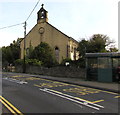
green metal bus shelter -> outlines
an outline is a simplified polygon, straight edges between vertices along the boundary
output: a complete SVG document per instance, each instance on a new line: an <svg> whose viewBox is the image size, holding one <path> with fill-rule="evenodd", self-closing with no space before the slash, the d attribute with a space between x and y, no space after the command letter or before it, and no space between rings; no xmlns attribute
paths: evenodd
<svg viewBox="0 0 120 115"><path fill-rule="evenodd" d="M111 53L86 53L86 79L89 80L97 81L102 82L116 82L118 80L117 77L117 69L120 65L120 53L118 52L113 52Z"/></svg>

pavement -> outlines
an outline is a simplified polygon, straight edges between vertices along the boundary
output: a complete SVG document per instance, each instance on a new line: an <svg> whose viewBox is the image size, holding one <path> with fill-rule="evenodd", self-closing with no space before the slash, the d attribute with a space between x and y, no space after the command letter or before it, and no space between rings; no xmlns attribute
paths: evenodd
<svg viewBox="0 0 120 115"><path fill-rule="evenodd" d="M92 81L88 81L83 79L77 78L72 78L58 77L49 76L41 75L27 74L27 75L39 77L46 79L58 81L65 82L66 83L78 85L87 87L96 88L101 90L105 90L110 91L117 93L120 93L120 84L115 82L109 83L102 82ZM14 73L17 74L22 74L20 73ZM10 73L11 72L7 73L10 74Z"/></svg>
<svg viewBox="0 0 120 115"><path fill-rule="evenodd" d="M78 78L67 78L59 77L47 76L39 75L39 77L52 80L64 82L66 83L78 85L88 87L95 88L103 90L111 91L116 93L120 93L120 84L115 82L109 83L101 82L93 81L89 81Z"/></svg>

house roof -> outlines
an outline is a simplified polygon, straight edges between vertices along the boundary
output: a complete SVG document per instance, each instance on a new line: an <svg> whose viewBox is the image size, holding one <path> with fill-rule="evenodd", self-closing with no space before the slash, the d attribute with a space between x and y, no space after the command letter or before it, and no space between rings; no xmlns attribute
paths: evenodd
<svg viewBox="0 0 120 115"><path fill-rule="evenodd" d="M74 41L74 42L78 43L78 41L71 37L70 37L58 29L49 23L47 22L45 22L53 28L60 32L62 34L69 38L69 39ZM27 34L26 36L38 25L36 24ZM23 41L22 39L21 43ZM24 38L23 37L23 39L24 39Z"/></svg>
<svg viewBox="0 0 120 115"><path fill-rule="evenodd" d="M71 37L70 37L58 29L49 23L47 22L45 22L55 29L67 37L71 40L72 40L78 43L78 41L74 39Z"/></svg>

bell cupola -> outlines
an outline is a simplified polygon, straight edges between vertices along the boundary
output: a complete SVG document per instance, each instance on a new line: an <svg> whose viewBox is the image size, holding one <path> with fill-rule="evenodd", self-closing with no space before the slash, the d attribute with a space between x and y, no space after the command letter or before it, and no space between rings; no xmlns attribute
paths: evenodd
<svg viewBox="0 0 120 115"><path fill-rule="evenodd" d="M41 8L37 13L37 23L49 22L48 21L48 12L43 8L44 4L40 5L43 6Z"/></svg>

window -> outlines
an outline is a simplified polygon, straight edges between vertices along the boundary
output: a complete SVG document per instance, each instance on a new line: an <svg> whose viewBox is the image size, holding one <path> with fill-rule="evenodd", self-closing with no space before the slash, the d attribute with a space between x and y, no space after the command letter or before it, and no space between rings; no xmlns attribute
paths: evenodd
<svg viewBox="0 0 120 115"><path fill-rule="evenodd" d="M27 48L26 51L26 55L28 58L29 54L29 48Z"/></svg>
<svg viewBox="0 0 120 115"><path fill-rule="evenodd" d="M57 61L59 62L59 48L57 47L55 47L55 56Z"/></svg>

